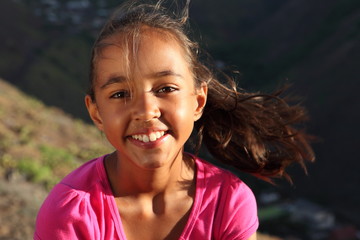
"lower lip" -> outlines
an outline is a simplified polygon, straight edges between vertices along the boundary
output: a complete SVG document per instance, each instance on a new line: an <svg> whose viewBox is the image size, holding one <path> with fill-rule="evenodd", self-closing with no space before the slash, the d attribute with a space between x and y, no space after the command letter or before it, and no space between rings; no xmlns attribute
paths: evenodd
<svg viewBox="0 0 360 240"><path fill-rule="evenodd" d="M135 145L142 148L147 149L155 148L159 146L165 142L169 136L169 135L167 132L165 135L155 141L144 142L131 138L133 137L128 137L128 140Z"/></svg>

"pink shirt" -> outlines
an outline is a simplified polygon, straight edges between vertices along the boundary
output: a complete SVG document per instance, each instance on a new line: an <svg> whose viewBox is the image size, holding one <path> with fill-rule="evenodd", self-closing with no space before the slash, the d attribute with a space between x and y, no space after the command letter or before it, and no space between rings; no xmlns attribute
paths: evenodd
<svg viewBox="0 0 360 240"><path fill-rule="evenodd" d="M34 236L35 240L80 239L115 239L126 240L119 213L107 177L103 162L104 156L86 163L71 173L55 186L43 204L38 214ZM214 239L241 240L249 238L257 230L258 224L256 201L252 192L243 182L230 172L219 168L197 157L196 162L196 193L190 216L179 240L206 240Z"/></svg>

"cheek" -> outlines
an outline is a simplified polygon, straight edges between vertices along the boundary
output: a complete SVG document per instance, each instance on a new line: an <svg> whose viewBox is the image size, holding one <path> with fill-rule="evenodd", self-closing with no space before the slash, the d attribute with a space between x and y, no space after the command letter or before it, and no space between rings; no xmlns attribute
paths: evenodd
<svg viewBox="0 0 360 240"><path fill-rule="evenodd" d="M114 115L113 119L112 117L106 119L104 123L104 129L103 131L108 141L115 149L119 149L123 145L123 141L125 138L125 121L122 119L124 118L116 117Z"/></svg>
<svg viewBox="0 0 360 240"><path fill-rule="evenodd" d="M191 132L193 127L194 121L194 111L195 107L193 101L190 99L193 98L188 96L188 97L183 99L183 100L178 102L175 104L170 108L169 107L170 115L173 120L178 126L178 127L182 129L182 131L189 131ZM187 130L185 128L191 128Z"/></svg>
<svg viewBox="0 0 360 240"><path fill-rule="evenodd" d="M118 107L114 107L108 104L109 105L103 105L100 111L99 111L101 116L103 120L103 124L104 132L107 136L117 135L121 133L123 131L125 124L125 120L126 116L125 111L121 109Z"/></svg>

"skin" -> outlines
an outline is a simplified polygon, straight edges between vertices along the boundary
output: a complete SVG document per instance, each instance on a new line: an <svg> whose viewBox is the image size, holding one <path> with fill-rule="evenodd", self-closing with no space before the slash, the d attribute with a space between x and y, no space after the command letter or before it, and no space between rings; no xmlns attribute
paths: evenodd
<svg viewBox="0 0 360 240"><path fill-rule="evenodd" d="M127 239L178 239L186 224L194 200L195 190L194 162L190 157L183 153L183 147L194 127L194 122L200 118L206 102L207 87L204 83L200 88L195 88L193 76L190 66L184 57L185 53L174 37L159 30L144 27L141 32L137 55L126 54L128 49L123 48L121 43L122 35L115 35L105 40L109 45L102 49L101 53L96 62L95 102L87 95L85 101L90 115L96 126L104 133L111 144L115 147L116 151L105 159L105 167L118 207ZM135 60L129 70L126 56ZM155 141L139 140L137 136L146 136ZM158 134L158 139L154 140L154 135Z"/></svg>

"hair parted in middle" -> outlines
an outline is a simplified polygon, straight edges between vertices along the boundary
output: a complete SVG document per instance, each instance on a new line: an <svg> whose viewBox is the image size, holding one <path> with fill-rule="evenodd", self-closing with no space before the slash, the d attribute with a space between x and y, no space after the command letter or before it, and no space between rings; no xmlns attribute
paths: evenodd
<svg viewBox="0 0 360 240"><path fill-rule="evenodd" d="M309 143L311 137L305 131L297 128L304 122L308 120L307 111L298 104L290 105L287 98L281 98L283 89L271 94L250 93L238 88L234 79L212 67L199 56L200 50L199 45L188 37L189 33L188 14L190 1L187 0L181 10L173 12L164 7L165 2L161 0L153 4L130 1L119 7L105 25L94 45L92 53L90 72L90 86L88 93L95 102L94 83L96 79L96 65L97 57L101 52L101 48L109 44L107 40L114 36L121 38L118 44L125 44L123 49L134 49L132 55L136 55L136 49L143 27L148 27L161 32L177 41L184 50L185 57L193 74L195 87L199 87L203 84L207 84L208 88L207 102L202 116L195 124L197 135L197 142L195 148L198 152L203 143L208 150L218 161L254 175L269 182L271 177L284 177L290 180L289 175L285 172L286 167L293 163L298 163L305 168L305 160L314 161L314 154Z"/></svg>

